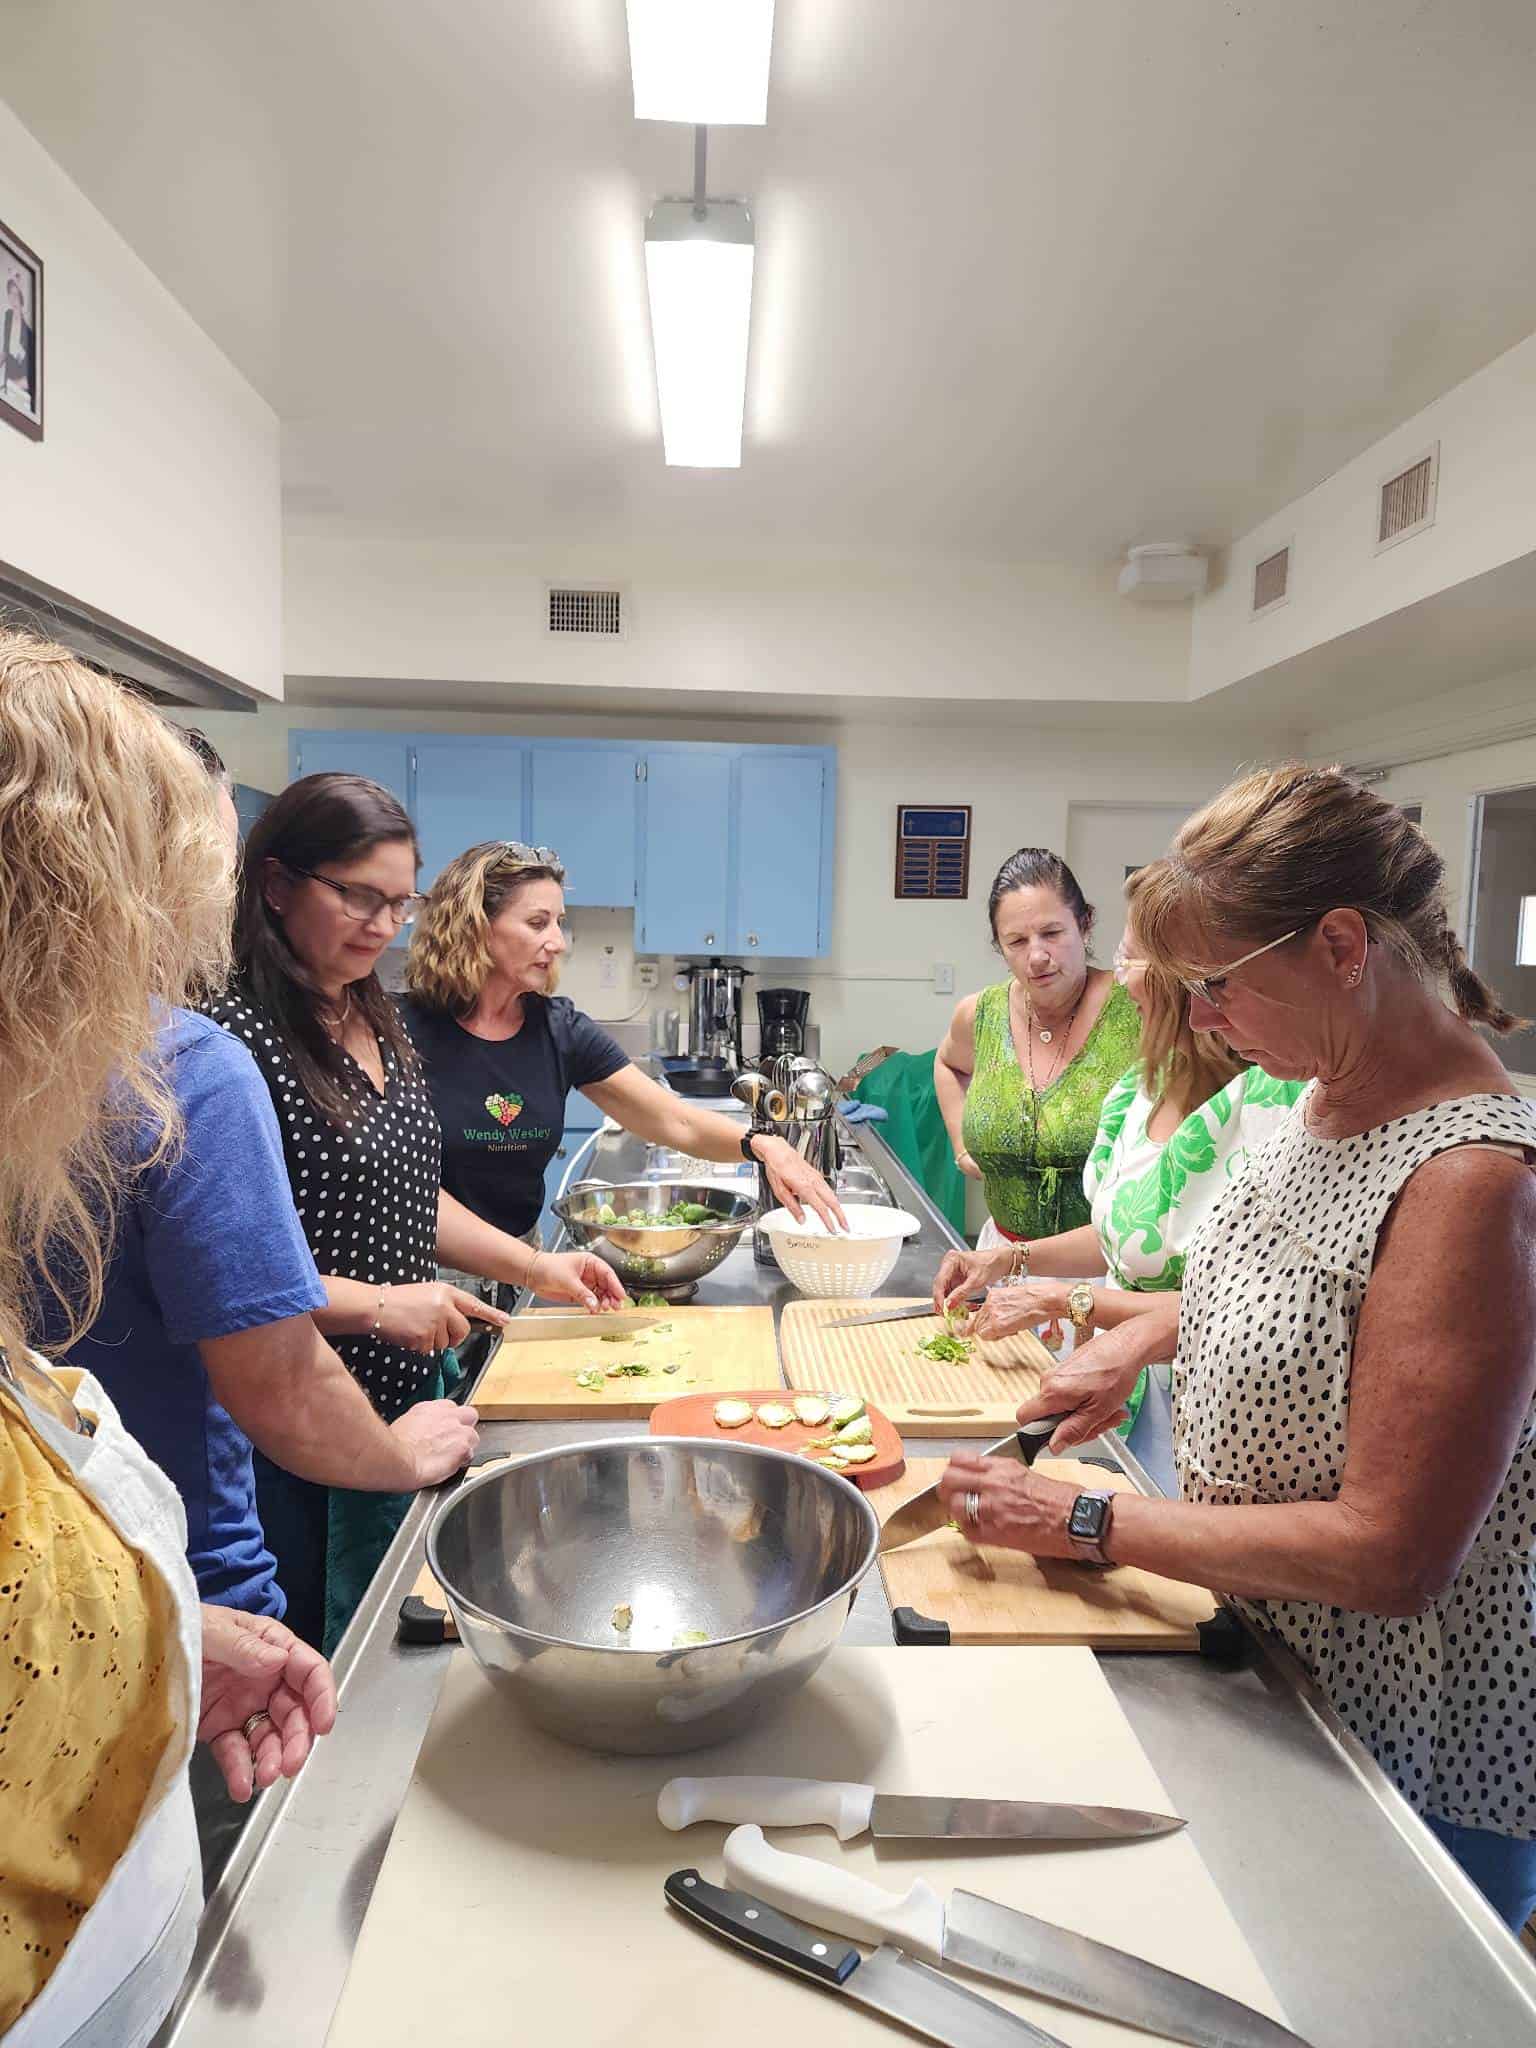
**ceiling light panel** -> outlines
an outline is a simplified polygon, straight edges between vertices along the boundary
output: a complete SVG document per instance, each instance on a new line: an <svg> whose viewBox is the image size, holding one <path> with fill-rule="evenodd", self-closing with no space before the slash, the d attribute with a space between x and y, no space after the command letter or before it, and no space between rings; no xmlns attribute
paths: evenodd
<svg viewBox="0 0 1536 2048"><path fill-rule="evenodd" d="M730 468L740 467L754 252L751 220L745 205L711 203L700 221L690 201L658 203L646 222L645 256L665 462L670 466Z"/></svg>
<svg viewBox="0 0 1536 2048"><path fill-rule="evenodd" d="M765 123L773 23L773 0L626 0L635 118L705 125L761 125Z"/></svg>

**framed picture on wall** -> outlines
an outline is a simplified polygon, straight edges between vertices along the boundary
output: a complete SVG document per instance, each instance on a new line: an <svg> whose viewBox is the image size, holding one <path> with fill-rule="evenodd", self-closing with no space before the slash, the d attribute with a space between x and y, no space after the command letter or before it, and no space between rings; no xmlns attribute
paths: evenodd
<svg viewBox="0 0 1536 2048"><path fill-rule="evenodd" d="M0 221L0 419L36 441L43 439L43 261L4 224Z"/></svg>

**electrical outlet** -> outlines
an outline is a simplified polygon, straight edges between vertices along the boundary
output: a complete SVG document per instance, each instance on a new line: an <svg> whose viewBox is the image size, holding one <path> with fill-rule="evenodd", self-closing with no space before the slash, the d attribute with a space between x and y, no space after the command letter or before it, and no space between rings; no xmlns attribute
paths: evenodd
<svg viewBox="0 0 1536 2048"><path fill-rule="evenodd" d="M599 987L605 991L616 991L619 987L619 964L612 945L603 948L599 969Z"/></svg>
<svg viewBox="0 0 1536 2048"><path fill-rule="evenodd" d="M636 963L635 978L637 985L643 990L654 990L659 987L660 974L659 965L656 961L643 960Z"/></svg>
<svg viewBox="0 0 1536 2048"><path fill-rule="evenodd" d="M953 994L955 985L953 964L939 962L932 965L931 978L933 993L940 995Z"/></svg>

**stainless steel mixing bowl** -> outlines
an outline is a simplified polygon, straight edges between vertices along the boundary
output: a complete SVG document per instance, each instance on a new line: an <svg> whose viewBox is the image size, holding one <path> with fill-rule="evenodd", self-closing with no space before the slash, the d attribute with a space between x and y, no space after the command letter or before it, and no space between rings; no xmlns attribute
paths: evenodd
<svg viewBox="0 0 1536 2048"><path fill-rule="evenodd" d="M842 1477L791 1453L750 1444L644 1436L552 1448L470 1480L440 1506L428 1530L427 1554L465 1643L492 1681L505 1688L542 1729L583 1747L640 1754L688 1750L721 1741L794 1692L818 1666L840 1633L858 1583L875 1560L880 1524L864 1494Z"/></svg>
<svg viewBox="0 0 1536 2048"><path fill-rule="evenodd" d="M580 1182L552 1206L575 1244L606 1259L631 1293L657 1291L674 1299L693 1292L699 1280L725 1259L758 1211L751 1197L718 1186L674 1181L641 1181L614 1185L600 1182ZM640 1211L659 1216L679 1201L693 1202L710 1210L718 1221L661 1228L599 1223L598 1214L607 1205L620 1215Z"/></svg>

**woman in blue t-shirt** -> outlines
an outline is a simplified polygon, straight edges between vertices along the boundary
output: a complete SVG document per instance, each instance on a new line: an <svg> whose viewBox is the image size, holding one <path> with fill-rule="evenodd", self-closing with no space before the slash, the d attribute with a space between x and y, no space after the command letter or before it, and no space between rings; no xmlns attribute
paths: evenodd
<svg viewBox="0 0 1536 2048"><path fill-rule="evenodd" d="M417 919L410 948L401 1013L424 1068L442 1133L442 1185L463 1205L504 1232L523 1237L536 1225L544 1204L544 1173L562 1138L567 1093L577 1088L620 1126L649 1141L704 1159L732 1163L746 1155L760 1164L775 1197L799 1217L807 1205L830 1224L844 1222L836 1197L823 1178L782 1138L762 1132L745 1139L739 1123L677 1096L640 1072L609 1034L554 990L568 942L564 927L564 867L550 850L511 842L485 842L469 849L443 868Z"/></svg>

